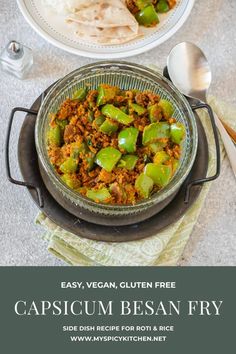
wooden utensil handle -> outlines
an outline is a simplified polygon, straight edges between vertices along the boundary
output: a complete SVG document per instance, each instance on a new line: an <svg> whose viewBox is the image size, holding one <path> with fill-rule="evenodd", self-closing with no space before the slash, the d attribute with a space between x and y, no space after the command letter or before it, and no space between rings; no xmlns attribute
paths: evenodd
<svg viewBox="0 0 236 354"><path fill-rule="evenodd" d="M226 131L226 130L221 122L221 121L215 112L214 113L215 121L218 129L220 133L224 146L228 157L233 171L236 178L236 148Z"/></svg>
<svg viewBox="0 0 236 354"><path fill-rule="evenodd" d="M226 123L219 117L218 117L220 120L225 129L231 138L234 142L235 144L236 142L236 131L235 131Z"/></svg>

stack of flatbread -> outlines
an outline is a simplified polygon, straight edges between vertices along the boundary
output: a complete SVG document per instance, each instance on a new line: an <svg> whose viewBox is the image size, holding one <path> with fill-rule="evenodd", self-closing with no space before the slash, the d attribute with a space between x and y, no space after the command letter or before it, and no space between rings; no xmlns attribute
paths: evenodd
<svg viewBox="0 0 236 354"><path fill-rule="evenodd" d="M47 4L54 7L57 2L57 12L64 13L67 22L74 30L79 37L84 40L102 44L121 44L129 41L140 35L139 30L139 26L135 18L129 11L125 4L125 0L49 0L44 0Z"/></svg>

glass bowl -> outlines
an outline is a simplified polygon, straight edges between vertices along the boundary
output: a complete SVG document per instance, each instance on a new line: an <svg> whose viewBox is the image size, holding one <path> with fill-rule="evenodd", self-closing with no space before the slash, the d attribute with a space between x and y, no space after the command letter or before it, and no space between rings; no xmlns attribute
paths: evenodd
<svg viewBox="0 0 236 354"><path fill-rule="evenodd" d="M102 216L103 219L112 216L120 218L126 215L130 216L138 214L151 215L147 213L147 209L151 209L156 213L154 206L160 205L162 209L166 205L165 200L169 202L179 189L188 175L192 167L196 156L198 137L195 117L188 102L182 94L166 79L158 73L148 68L139 65L126 62L112 61L107 62L103 61L87 65L70 73L56 83L50 90L46 96L40 108L37 118L35 132L35 139L37 152L41 167L50 180L50 184L60 196L66 199L66 202L72 204L76 215L76 206L79 210L84 209L91 214L95 213ZM170 101L174 107L174 112L173 116L180 122L184 124L186 129L186 136L182 146L182 154L179 167L168 185L149 198L140 201L134 205L120 205L97 203L81 195L67 186L56 172L50 162L47 151L47 134L49 127L49 114L57 112L61 103L68 97L72 97L74 91L89 84L90 89L96 89L101 83L105 83L116 86L126 90L131 89L137 89L142 91L149 90ZM138 218L142 221L142 216Z"/></svg>

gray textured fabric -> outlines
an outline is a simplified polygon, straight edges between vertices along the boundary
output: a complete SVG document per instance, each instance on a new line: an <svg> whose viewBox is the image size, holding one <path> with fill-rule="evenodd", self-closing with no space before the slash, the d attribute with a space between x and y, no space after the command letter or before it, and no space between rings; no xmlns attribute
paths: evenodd
<svg viewBox="0 0 236 354"><path fill-rule="evenodd" d="M14 0L0 0L0 44L1 48L11 39L19 40L34 50L35 64L27 80L20 81L0 71L0 116L2 128L0 132L0 177L1 203L0 265L64 265L46 251L46 244L37 236L43 231L33 224L37 210L25 189L21 187L11 185L6 181L3 155L5 135L8 116L12 107L17 106L29 107L38 95L54 81L80 66L91 62L94 60L79 57L67 53L48 44L31 29L22 16ZM235 64L236 50L234 43L234 38L236 34L236 25L234 17L236 9L236 4L234 0L221 1L209 0L207 6L205 0L196 0L195 6L188 20L178 33L167 42L147 53L128 59L131 61L148 65L152 63L162 67L165 63L165 59L172 46L183 40L193 41L204 50L211 63L214 75L211 93L228 102L236 104L236 81L236 68ZM235 199L236 191L236 183L227 161L226 160L222 169L221 177L213 183L205 205L183 257L183 265L236 265L236 203ZM12 141L17 141L17 135L23 117L20 113L14 125L14 132ZM19 177L16 154L12 153L12 163L14 176Z"/></svg>

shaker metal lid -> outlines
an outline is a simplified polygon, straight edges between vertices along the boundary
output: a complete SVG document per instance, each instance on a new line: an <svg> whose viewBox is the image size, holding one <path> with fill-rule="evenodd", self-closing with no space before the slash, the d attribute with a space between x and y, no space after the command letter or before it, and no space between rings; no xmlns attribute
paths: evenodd
<svg viewBox="0 0 236 354"><path fill-rule="evenodd" d="M16 41L12 40L7 44L6 49L8 54L11 59L19 59L23 56L24 52L24 50L22 44Z"/></svg>

